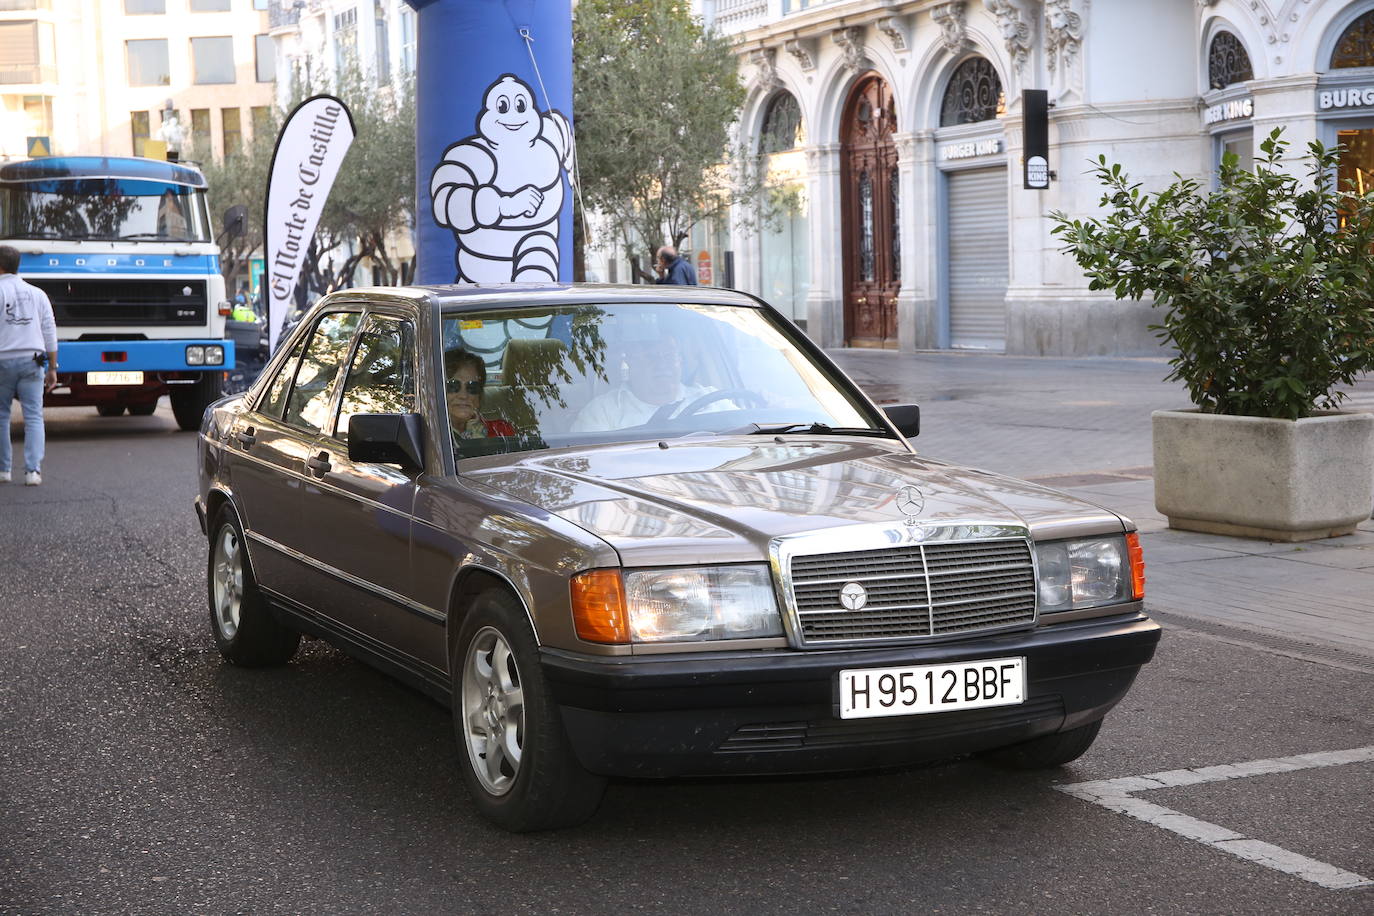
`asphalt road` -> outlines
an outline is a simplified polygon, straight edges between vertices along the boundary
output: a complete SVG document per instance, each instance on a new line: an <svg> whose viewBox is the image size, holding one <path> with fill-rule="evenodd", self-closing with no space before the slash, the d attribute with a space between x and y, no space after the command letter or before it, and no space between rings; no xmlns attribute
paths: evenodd
<svg viewBox="0 0 1374 916"><path fill-rule="evenodd" d="M209 634L204 595L205 545L193 513L194 434L176 432L165 404L152 418L101 419L88 409L51 410L44 487L0 487L0 913L624 913L1374 913L1374 887L1331 890L1055 789L1071 783L1374 746L1374 672L1332 667L1178 631L1167 632L1158 654L1086 757L1059 772L1011 774L972 760L900 772L817 778L612 784L599 815L582 828L542 835L510 836L478 820L461 784L447 710L316 641L283 670L245 671L221 663ZM1141 798L1358 876L1374 877L1374 761L1143 791Z"/></svg>

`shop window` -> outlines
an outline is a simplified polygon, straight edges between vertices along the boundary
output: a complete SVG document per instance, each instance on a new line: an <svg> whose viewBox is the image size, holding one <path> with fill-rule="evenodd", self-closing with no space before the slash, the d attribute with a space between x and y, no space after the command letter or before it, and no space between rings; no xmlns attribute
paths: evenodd
<svg viewBox="0 0 1374 916"><path fill-rule="evenodd" d="M1209 87L1214 90L1250 80L1254 78L1251 62L1243 44L1234 34L1228 31L1219 31L1212 40L1209 53Z"/></svg>
<svg viewBox="0 0 1374 916"><path fill-rule="evenodd" d="M235 82L235 71L233 55L233 37L224 37L199 37L191 39L194 79L195 84L231 84Z"/></svg>
<svg viewBox="0 0 1374 916"><path fill-rule="evenodd" d="M265 34L255 35L255 70L257 82L271 82L275 80L275 44L269 35Z"/></svg>
<svg viewBox="0 0 1374 916"><path fill-rule="evenodd" d="M959 65L952 74L943 99L940 121L941 127L990 120L1005 112L1005 100L999 76L989 61L981 57L972 57Z"/></svg>
<svg viewBox="0 0 1374 916"><path fill-rule="evenodd" d="M1219 155L1224 156L1227 152L1236 154L1238 161L1238 167L1247 171L1253 169L1254 151L1253 131L1247 131L1221 136L1219 140Z"/></svg>
<svg viewBox="0 0 1374 916"><path fill-rule="evenodd" d="M167 39L141 39L126 41L127 67L129 86L147 86L170 85L170 74Z"/></svg>
<svg viewBox="0 0 1374 916"><path fill-rule="evenodd" d="M795 97L787 92L779 92L770 100L764 118L761 142L761 153L768 154L782 152L794 149L802 144L802 125L799 105Z"/></svg>
<svg viewBox="0 0 1374 916"><path fill-rule="evenodd" d="M1331 69L1374 66L1374 11L1370 11L1356 19L1341 35L1331 58Z"/></svg>
<svg viewBox="0 0 1374 916"><path fill-rule="evenodd" d="M145 142L150 139L150 114L147 110L131 112L131 134L133 155L140 157L145 155Z"/></svg>

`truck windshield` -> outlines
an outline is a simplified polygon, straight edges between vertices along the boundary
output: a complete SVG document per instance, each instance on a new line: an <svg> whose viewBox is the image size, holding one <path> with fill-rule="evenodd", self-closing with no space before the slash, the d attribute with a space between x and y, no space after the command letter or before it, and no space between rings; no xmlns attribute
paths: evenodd
<svg viewBox="0 0 1374 916"><path fill-rule="evenodd" d="M10 239L211 241L203 190L166 182L123 178L72 178L18 182L0 187L0 238Z"/></svg>

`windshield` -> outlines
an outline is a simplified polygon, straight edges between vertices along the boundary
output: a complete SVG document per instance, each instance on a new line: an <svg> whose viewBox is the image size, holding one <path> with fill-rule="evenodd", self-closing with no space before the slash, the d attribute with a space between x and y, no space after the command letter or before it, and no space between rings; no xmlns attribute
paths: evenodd
<svg viewBox="0 0 1374 916"><path fill-rule="evenodd" d="M824 367L816 364L765 312L754 308L692 304L670 305L632 304L536 308L483 313L446 313L443 322L445 394L456 457L583 444L673 438L696 434L761 434L800 431L891 435L870 409Z"/></svg>
<svg viewBox="0 0 1374 916"><path fill-rule="evenodd" d="M12 239L211 241L210 230L205 208L204 191L182 185L149 180L109 178L79 178L20 182L0 187L0 237Z"/></svg>

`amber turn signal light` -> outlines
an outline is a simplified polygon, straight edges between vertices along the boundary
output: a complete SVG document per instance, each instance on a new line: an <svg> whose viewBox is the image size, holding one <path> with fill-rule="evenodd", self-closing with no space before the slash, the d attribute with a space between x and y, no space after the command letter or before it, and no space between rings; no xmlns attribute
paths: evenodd
<svg viewBox="0 0 1374 916"><path fill-rule="evenodd" d="M1135 600L1143 599L1145 592L1145 564L1143 558L1143 552L1137 532L1126 533L1126 540L1129 563L1131 574L1132 596Z"/></svg>
<svg viewBox="0 0 1374 916"><path fill-rule="evenodd" d="M579 638L590 642L610 644L625 644L630 642L629 626L622 579L619 570L603 569L580 573L571 578L571 603L576 632Z"/></svg>

